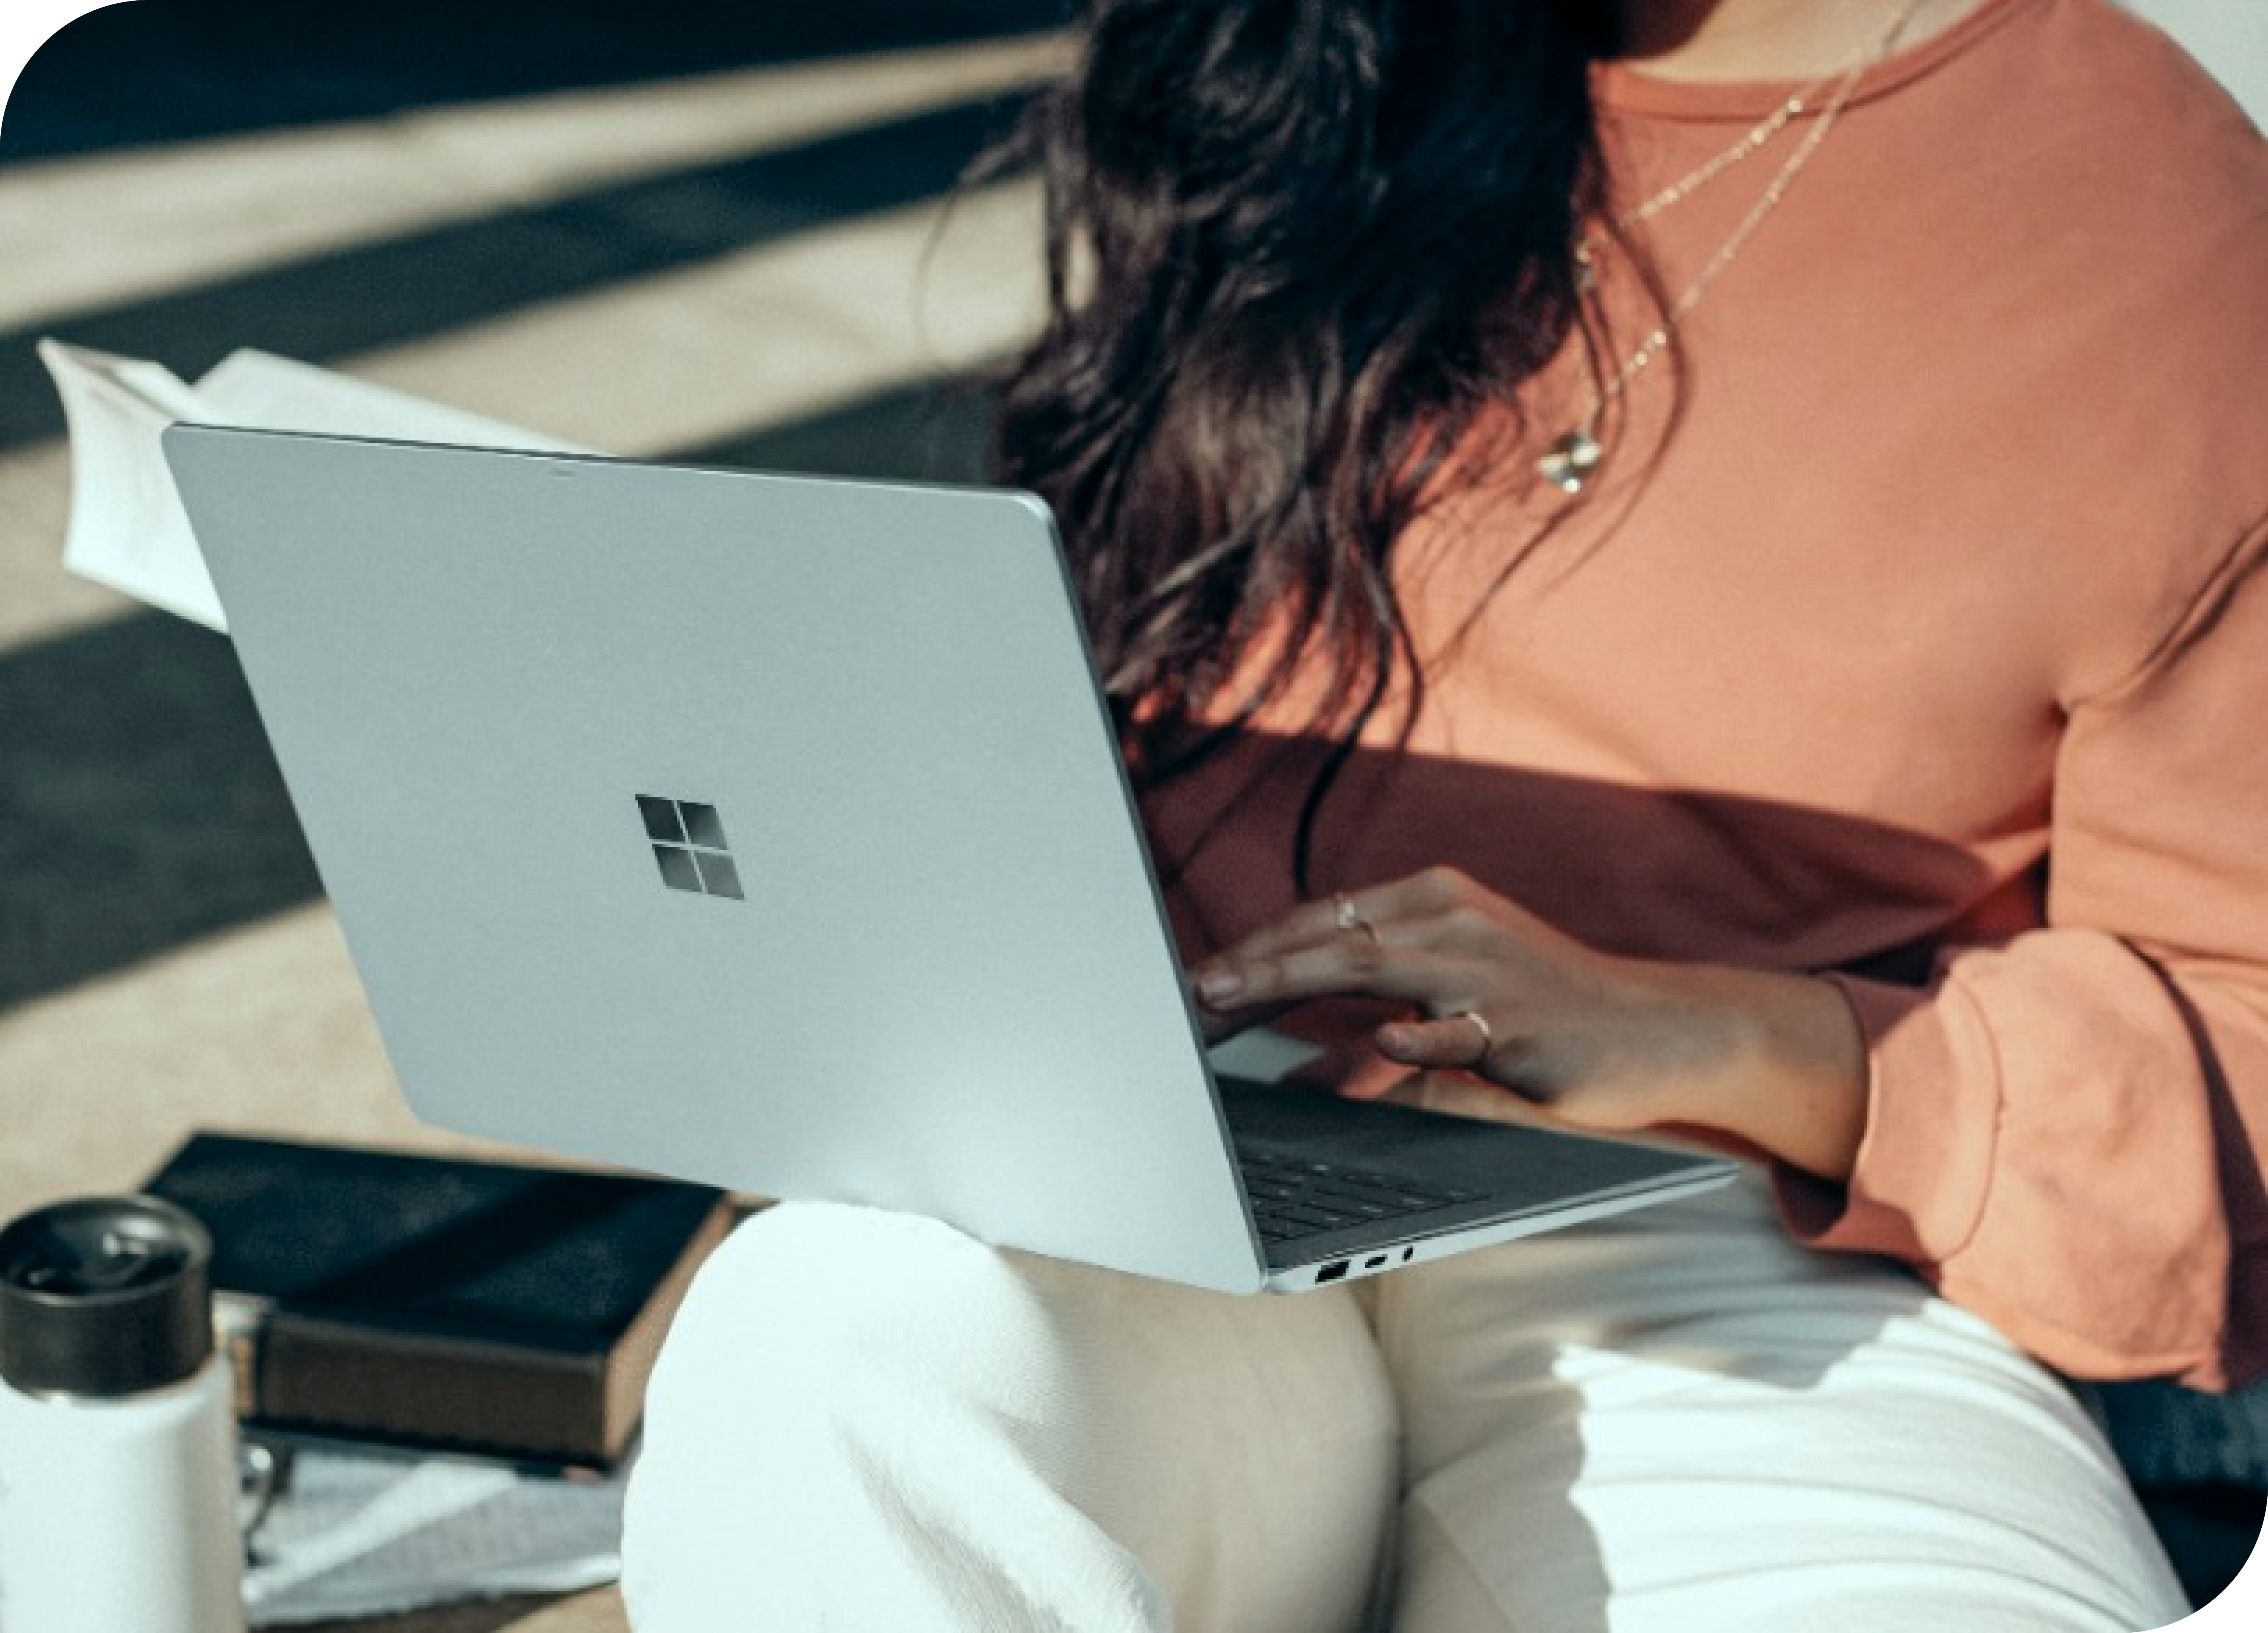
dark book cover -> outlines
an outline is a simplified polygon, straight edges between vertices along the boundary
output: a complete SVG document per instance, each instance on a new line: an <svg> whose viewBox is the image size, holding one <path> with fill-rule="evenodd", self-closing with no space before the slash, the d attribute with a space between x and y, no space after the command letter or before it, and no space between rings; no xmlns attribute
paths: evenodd
<svg viewBox="0 0 2268 1633"><path fill-rule="evenodd" d="M730 1227L731 1203L715 1188L654 1178L200 1133L173 1155L144 1188L196 1215L214 1235L216 1313L237 1366L239 1414L251 1425L557 1463L607 1466L621 1455L637 1429L644 1388L668 1321L701 1260Z"/></svg>

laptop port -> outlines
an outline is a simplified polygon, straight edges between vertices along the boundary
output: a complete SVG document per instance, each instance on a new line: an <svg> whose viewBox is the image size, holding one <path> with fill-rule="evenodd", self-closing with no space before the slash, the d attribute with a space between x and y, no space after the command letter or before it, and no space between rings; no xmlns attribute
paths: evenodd
<svg viewBox="0 0 2268 1633"><path fill-rule="evenodd" d="M1351 1261L1342 1260L1325 1266L1316 1274L1315 1284L1319 1285L1336 1281L1343 1278L1348 1271Z"/></svg>

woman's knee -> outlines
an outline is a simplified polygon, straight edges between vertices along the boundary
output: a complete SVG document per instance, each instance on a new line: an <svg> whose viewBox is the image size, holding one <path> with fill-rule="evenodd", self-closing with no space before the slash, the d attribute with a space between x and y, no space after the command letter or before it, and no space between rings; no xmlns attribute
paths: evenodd
<svg viewBox="0 0 2268 1633"><path fill-rule="evenodd" d="M794 1205L758 1216L713 1254L681 1309L649 1391L645 1448L631 1488L624 1588L641 1628L701 1626L706 1603L761 1600L775 1619L824 1609L843 1628L865 1625L845 1602L905 1606L941 1582L976 1583L997 1626L1162 1626L1164 1595L1177 1601L1183 1628L1330 1627L1366 1584L1395 1480L1396 1423L1391 1392L1359 1312L1342 1297L1241 1300L995 1250L923 1219L826 1205ZM782 1603L783 1576L811 1583L820 1600Z"/></svg>
<svg viewBox="0 0 2268 1633"><path fill-rule="evenodd" d="M780 1413L803 1419L850 1403L852 1380L864 1389L894 1370L932 1387L955 1372L982 1388L997 1361L1011 1352L1045 1347L1045 1313L1010 1260L946 1225L918 1217L829 1203L798 1203L772 1208L741 1225L705 1263L674 1319L648 1394L648 1441L674 1437L692 1420L694 1439L710 1439L725 1422Z"/></svg>
<svg viewBox="0 0 2268 1633"><path fill-rule="evenodd" d="M782 1206L746 1223L705 1264L674 1320L648 1391L644 1438L626 1511L623 1591L639 1628L940 1625L956 1573L997 1579L988 1614L1017 1626L1011 1544L984 1532L987 1509L1015 1513L1026 1531L1049 1532L1057 1551L1077 1555L1076 1520L1007 1438L1051 1373L1044 1312L1006 1259L943 1226L915 1217L824 1204ZM1138 1614L1146 1592L1138 1572L1101 1537L1086 1537L1090 1574Z"/></svg>

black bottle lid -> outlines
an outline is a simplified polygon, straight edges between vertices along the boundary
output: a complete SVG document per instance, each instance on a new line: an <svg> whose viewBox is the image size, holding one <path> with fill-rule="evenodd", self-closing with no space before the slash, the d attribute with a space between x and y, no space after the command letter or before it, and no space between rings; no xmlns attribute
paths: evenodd
<svg viewBox="0 0 2268 1633"><path fill-rule="evenodd" d="M210 1237L200 1221L179 1208L152 1197L95 1197L64 1203L23 1216L0 1232L0 1378L23 1394L117 1399L166 1387L195 1375L213 1350L210 1295Z"/></svg>

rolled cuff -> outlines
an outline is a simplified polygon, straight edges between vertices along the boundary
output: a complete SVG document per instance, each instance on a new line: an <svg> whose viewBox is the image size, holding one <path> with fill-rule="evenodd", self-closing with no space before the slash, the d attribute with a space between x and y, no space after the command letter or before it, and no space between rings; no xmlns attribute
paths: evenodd
<svg viewBox="0 0 2268 1633"><path fill-rule="evenodd" d="M1784 1222L1795 1239L1815 1248L1887 1254L1930 1271L1960 1250L1975 1232L1986 1203L2001 1115L2001 1086L1992 1037L1970 1004L1952 988L1935 991L1829 975L1850 1004L1866 1041L1868 1071L1866 1129L1847 1184L1837 1185L1778 1162L1772 1167L1775 1191Z"/></svg>

